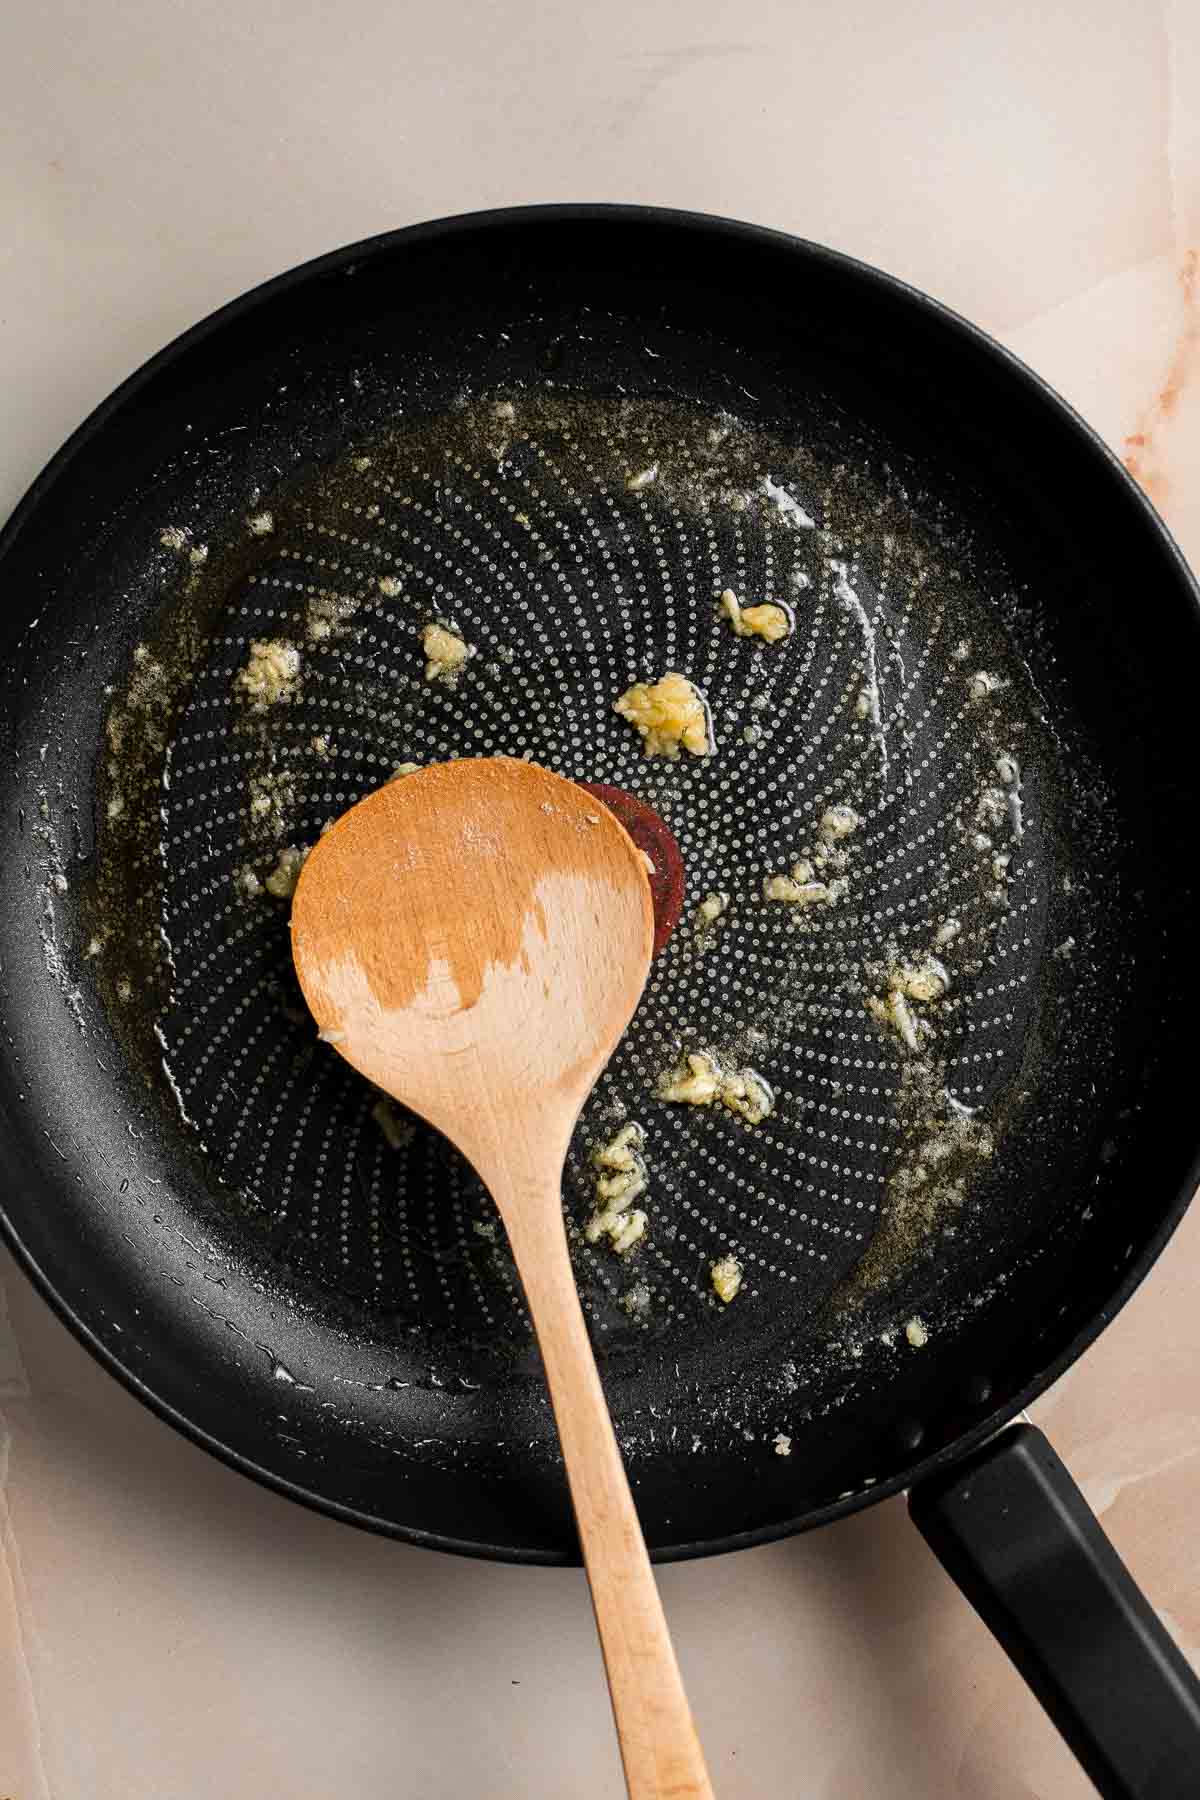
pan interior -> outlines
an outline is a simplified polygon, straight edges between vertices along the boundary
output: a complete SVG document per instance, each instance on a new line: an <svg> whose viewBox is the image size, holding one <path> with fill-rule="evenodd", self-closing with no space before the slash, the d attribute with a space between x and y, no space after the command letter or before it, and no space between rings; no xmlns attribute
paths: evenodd
<svg viewBox="0 0 1200 1800"><path fill-rule="evenodd" d="M765 1307L811 1320L840 1288L884 1285L949 1233L1009 1238L1027 1222L973 1192L999 1144L1037 1035L1050 897L1074 885L1065 839L1044 829L1047 800L1060 773L1027 675L991 614L961 548L937 541L902 496L869 474L753 433L733 419L652 403L538 397L517 389L364 445L297 488L260 495L218 548L163 520L192 632L168 609L110 707L96 898L88 925L98 979L204 1147L233 1221L319 1285L457 1341L512 1348L528 1337L524 1304L494 1211L472 1173L438 1136L390 1106L317 1038L292 976L280 855L312 844L325 823L405 766L465 755L522 755L576 779L614 783L650 802L677 837L688 876L687 912L580 1124L565 1197L589 1316L615 1351L651 1334L686 1356L717 1327L711 1265L732 1254L745 1270L731 1327ZM648 756L613 700L672 669L685 673L708 699L716 748L708 758ZM646 1240L625 1256L585 1238L598 1176L590 1157L631 1120L646 1132ZM763 1075L776 1099L758 1126L726 1107L662 1102L655 1082L690 1052ZM782 644L737 637L718 596L784 601L796 628ZM453 686L425 678L424 627L455 626L474 653ZM286 659L283 692L258 704L243 685L259 645ZM895 998L895 970L923 971L945 997ZM766 899L763 884L809 861L796 901ZM697 909L713 893L729 904L708 924Z"/></svg>
<svg viewBox="0 0 1200 1800"><path fill-rule="evenodd" d="M208 1282L206 1323L250 1386L240 1447L325 1497L411 1528L385 1498L388 1458L417 1459L531 1498L532 1525L487 1524L490 1541L554 1545L565 1534L552 1431L516 1277L490 1202L469 1168L424 1124L388 1107L316 1037L290 970L286 897L270 891L281 857L409 763L504 753L637 794L671 827L687 870L685 914L575 1135L564 1196L578 1278L653 1538L668 1544L727 1518L747 1466L763 1481L751 1524L789 1504L779 1440L816 1455L802 1488L811 1506L901 1468L928 1430L930 1383L955 1417L985 1408L1011 1343L1032 1328L1008 1296L1045 1294L1047 1331L1067 1259L1097 1213L1097 1180L1122 1156L1141 1028L1114 1038L1110 999L1142 966L1123 920L1151 858L1087 709L1071 706L1050 634L1056 598L1008 495L954 469L928 436L843 395L829 369L773 391L734 343L614 316L590 324L578 369L560 319L513 318L450 392L357 359L335 414L317 391L302 430L291 400L203 474L185 460L145 485L89 570L124 613L91 666L88 711L71 696L80 671L47 690L38 794L42 960L126 1117L143 1120L157 1214L195 1253L181 1284ZM612 701L674 669L707 699L717 749L711 757L650 758ZM627 1257L584 1235L595 1201L594 1153L632 1120L645 1130L647 1236ZM657 1098L657 1082L690 1052L766 1078L775 1102L763 1122ZM779 645L736 636L719 596L784 603L795 630ZM474 651L455 684L425 679L424 627L454 628ZM241 680L259 645L287 651L284 691L258 708ZM698 1530L672 1516L697 1467L707 1472ZM732 1255L744 1273L735 1301L717 1300L711 1266ZM775 876L827 891L810 904L764 897ZM709 894L729 897L716 922L696 911Z"/></svg>

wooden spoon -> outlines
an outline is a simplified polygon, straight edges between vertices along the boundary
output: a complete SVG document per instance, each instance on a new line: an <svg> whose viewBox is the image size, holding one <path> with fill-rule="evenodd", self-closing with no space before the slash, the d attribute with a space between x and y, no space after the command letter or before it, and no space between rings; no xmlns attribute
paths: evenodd
<svg viewBox="0 0 1200 1800"><path fill-rule="evenodd" d="M542 1352L592 1595L629 1791L634 1800L711 1800L710 1785L585 1326L568 1253L561 1199L563 1162L580 1109L632 1017L652 959L653 919L647 870L625 830L601 804L574 784L530 764L500 757L433 766L393 782L353 807L319 841L305 864L291 912L293 952L300 983L322 1033L356 1069L443 1132L472 1161L504 1219Z"/></svg>

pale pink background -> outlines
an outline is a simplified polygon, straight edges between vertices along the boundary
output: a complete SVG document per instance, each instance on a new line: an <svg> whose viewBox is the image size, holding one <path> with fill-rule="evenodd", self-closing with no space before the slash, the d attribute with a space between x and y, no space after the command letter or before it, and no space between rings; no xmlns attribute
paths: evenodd
<svg viewBox="0 0 1200 1800"><path fill-rule="evenodd" d="M344 240L437 214L538 198L648 200L744 216L835 244L914 281L987 326L1049 377L1135 465L1187 549L1200 561L1200 322L1194 290L1200 235L1200 12L1191 0L1011 0L982 9L955 0L661 1L590 7L546 0L352 0L339 8L313 0L10 0L0 20L0 515L81 416L151 350L245 286ZM174 1437L90 1364L5 1262L10 1324L0 1331L0 1794L16 1800L460 1800L614 1800L622 1791L583 1584L579 1575L476 1566L364 1538L261 1493ZM721 1798L1071 1800L1090 1791L1047 1721L892 1503L815 1537L662 1575L663 1589ZM1198 1211L1129 1310L1037 1410L1130 1563L1191 1655L1200 1659L1200 1320L1192 1271L1200 1249Z"/></svg>

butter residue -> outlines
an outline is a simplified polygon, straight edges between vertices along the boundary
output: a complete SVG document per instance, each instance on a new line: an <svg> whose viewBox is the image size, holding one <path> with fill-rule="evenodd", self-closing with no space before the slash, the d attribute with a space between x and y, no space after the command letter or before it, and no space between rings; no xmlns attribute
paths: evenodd
<svg viewBox="0 0 1200 1800"><path fill-rule="evenodd" d="M763 482L763 491L771 506L777 510L789 524L805 529L816 530L816 521L784 487L767 475Z"/></svg>
<svg viewBox="0 0 1200 1800"><path fill-rule="evenodd" d="M476 652L457 631L432 621L422 629L422 643L426 658L425 677L426 682L440 682L451 686L455 684L466 662Z"/></svg>
<svg viewBox="0 0 1200 1800"><path fill-rule="evenodd" d="M652 1299L651 1291L647 1282L641 1281L636 1283L622 1295L619 1303L631 1319L643 1319L649 1313Z"/></svg>
<svg viewBox="0 0 1200 1800"><path fill-rule="evenodd" d="M708 706L700 690L680 672L668 671L657 683L635 683L614 702L614 710L636 727L643 740L644 753L649 756L660 755L676 761L681 746L695 757L712 755L715 745Z"/></svg>
<svg viewBox="0 0 1200 1800"><path fill-rule="evenodd" d="M287 824L288 814L295 801L295 787L291 776L285 771L268 770L251 775L248 786L249 814L252 827L262 830L278 838L282 837Z"/></svg>
<svg viewBox="0 0 1200 1800"><path fill-rule="evenodd" d="M749 1067L739 1068L728 1066L712 1054L702 1051L686 1053L676 1067L659 1075L655 1089L655 1096L663 1102L707 1106L717 1101L752 1125L758 1125L774 1110L775 1097L772 1088L757 1071Z"/></svg>
<svg viewBox="0 0 1200 1800"><path fill-rule="evenodd" d="M381 1096L372 1107L371 1117L391 1150L398 1151L408 1147L415 1135L416 1123L387 1096Z"/></svg>
<svg viewBox="0 0 1200 1800"><path fill-rule="evenodd" d="M355 599L323 590L311 596L308 602L306 617L306 635L311 643L321 643L336 635L343 635L346 627L358 609L358 603Z"/></svg>
<svg viewBox="0 0 1200 1800"><path fill-rule="evenodd" d="M648 1221L644 1210L633 1208L633 1203L648 1191L648 1170L644 1159L645 1131L635 1120L620 1129L611 1140L593 1152L592 1162L595 1169L595 1208L584 1229L587 1241L594 1244L606 1235L617 1254L627 1254L644 1236Z"/></svg>
<svg viewBox="0 0 1200 1800"><path fill-rule="evenodd" d="M969 677L967 684L968 697L973 701L979 702L988 698L1002 688L1005 684L1000 677L986 670L980 670Z"/></svg>
<svg viewBox="0 0 1200 1800"><path fill-rule="evenodd" d="M780 603L768 602L744 607L732 589L726 588L719 597L720 609L739 638L755 636L770 644L778 643L792 634L795 627L791 609Z"/></svg>

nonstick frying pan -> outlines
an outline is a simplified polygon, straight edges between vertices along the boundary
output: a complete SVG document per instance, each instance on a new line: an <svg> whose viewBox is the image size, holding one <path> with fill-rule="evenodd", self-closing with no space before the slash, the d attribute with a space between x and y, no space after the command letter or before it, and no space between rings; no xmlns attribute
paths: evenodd
<svg viewBox="0 0 1200 1800"><path fill-rule="evenodd" d="M445 1550L550 1564L575 1557L568 1499L521 1295L489 1202L470 1171L416 1121L390 1111L313 1036L287 960L287 855L404 764L464 754L520 754L629 799L682 855L686 899L633 1027L581 1121L565 1194L581 1288L649 1545L666 1559L767 1542L908 1488L917 1522L1028 1675L1104 1792L1184 1794L1200 1756L1198 1689L1039 1433L1005 1425L1087 1347L1148 1271L1194 1191L1198 1141L1187 1051L1196 1012L1193 687L1200 673L1197 590L1158 518L1101 443L1038 380L971 327L899 283L832 253L759 229L660 211L554 207L452 220L358 244L272 282L198 326L131 379L75 435L24 500L0 544L5 826L0 904L3 1226L20 1261L83 1343L162 1416L241 1470L342 1519ZM673 668L702 688L718 748L711 758L650 758L613 699ZM648 1233L627 1257L585 1235L595 1198L594 1152L633 1119L646 1131ZM662 1080L690 1054L767 1080L768 1117L662 1100ZM795 629L779 646L736 635L720 594L787 604ZM475 651L455 685L425 679L422 630L453 626ZM257 643L285 651L275 687L243 682ZM733 1300L717 1298L711 1266L732 1257L743 1277Z"/></svg>

